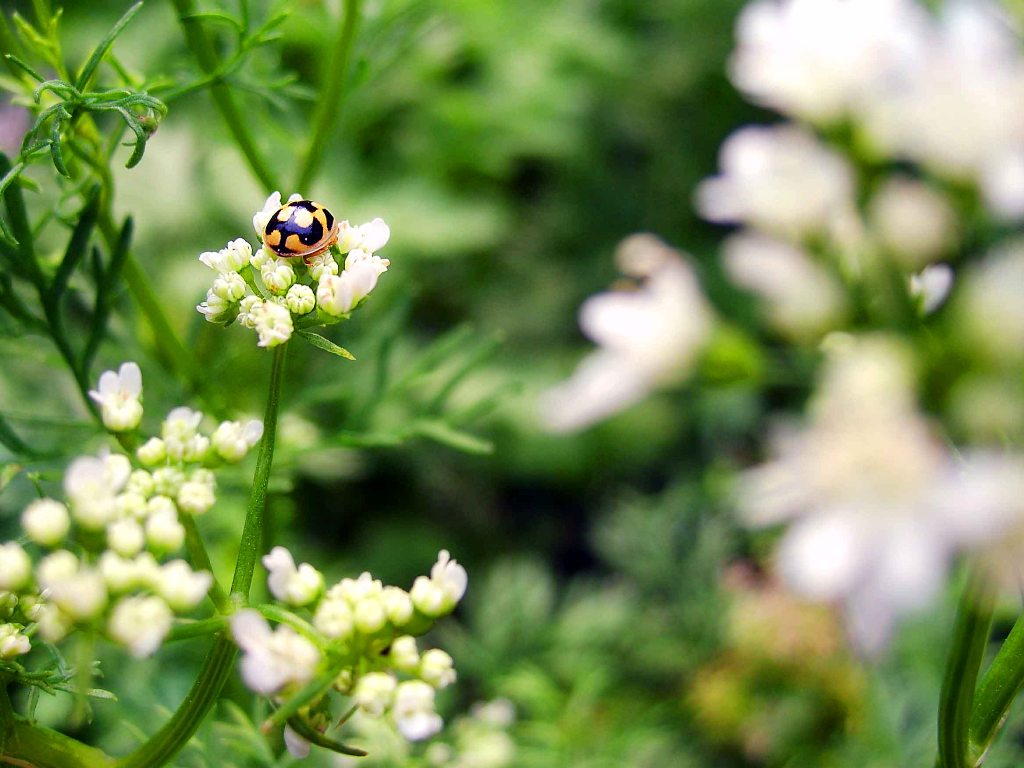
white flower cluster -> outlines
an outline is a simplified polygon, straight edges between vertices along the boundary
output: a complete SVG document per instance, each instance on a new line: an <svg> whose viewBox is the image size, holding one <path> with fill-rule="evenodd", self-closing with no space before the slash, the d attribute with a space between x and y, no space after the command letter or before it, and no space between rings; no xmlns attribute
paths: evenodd
<svg viewBox="0 0 1024 768"><path fill-rule="evenodd" d="M0 546L0 603L8 618L18 613L23 622L0 625L0 657L5 658L28 651L30 642L22 630L30 624L46 642L57 642L75 628L102 628L110 639L142 657L155 652L170 629L174 614L192 611L206 595L212 583L212 574L194 571L183 558L160 562L182 548L186 534L179 515L205 513L215 502L215 478L211 466L240 460L262 435L261 423L222 422L210 437L198 432L202 414L183 407L172 410L162 425L161 436L151 438L136 451L140 468L125 454L113 453L75 458L65 473L63 484L66 502L44 497L29 504L20 516L23 532L39 556L35 563L25 547L13 541ZM104 422L112 431L136 430L141 420L142 376L136 363L124 363L117 372L103 372L94 398L100 403Z"/></svg>
<svg viewBox="0 0 1024 768"><path fill-rule="evenodd" d="M196 308L208 321L226 325L236 320L244 327L257 331L259 346L269 348L288 342L297 325L330 324L347 317L374 289L380 276L388 269L390 262L376 254L389 241L390 229L380 218L357 226L341 220L337 243L327 250L308 259L279 257L263 245L255 252L245 239L236 239L219 251L200 254L199 260L218 274L204 301ZM252 219L257 237L261 237L269 217L282 206L281 194L275 191ZM345 257L343 267L336 261L335 254ZM289 197L289 203L303 198L296 194Z"/></svg>
<svg viewBox="0 0 1024 768"><path fill-rule="evenodd" d="M306 562L296 566L292 555L284 547L275 547L262 561L268 572L268 586L274 598L292 609L301 609L309 614L309 623L295 614L295 627L282 623L273 629L255 609L241 610L232 617L232 634L244 653L240 671L247 686L255 692L283 700L316 677L328 672L336 677L335 688L349 696L363 713L377 718L388 715L401 734L410 741L428 738L439 731L443 722L434 707L434 693L456 679L452 658L441 649L419 650L414 636L427 631L435 620L452 612L465 593L468 578L463 567L442 550L429 575L418 577L410 591L384 584L367 573L344 579L326 590L322 574ZM290 749L298 755L308 751L308 745L293 731L286 734Z"/></svg>
<svg viewBox="0 0 1024 768"><path fill-rule="evenodd" d="M542 418L548 427L557 431L575 430L605 418L638 402L655 388L683 379L708 338L713 322L712 313L684 256L650 235L634 235L619 246L617 258L621 272L639 281L635 290L619 290L590 297L580 310L579 321L584 333L599 345L599 349L585 359L570 379L546 392L541 402Z"/></svg>

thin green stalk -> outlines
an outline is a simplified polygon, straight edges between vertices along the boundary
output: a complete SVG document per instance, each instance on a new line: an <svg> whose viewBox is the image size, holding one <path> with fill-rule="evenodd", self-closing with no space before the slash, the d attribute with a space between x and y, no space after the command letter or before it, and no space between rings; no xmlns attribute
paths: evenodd
<svg viewBox="0 0 1024 768"><path fill-rule="evenodd" d="M255 176L267 190L278 189L274 175L263 159L248 131L248 122L238 109L227 85L220 80L214 80L210 85L211 96L227 127ZM196 11L192 0L172 0L188 46L204 74L211 75L219 69L220 64L218 55L200 19L195 18Z"/></svg>
<svg viewBox="0 0 1024 768"><path fill-rule="evenodd" d="M217 699L232 670L238 650L224 629L216 639L190 691L171 719L155 734L134 752L117 762L118 768L155 768L166 764L185 746ZM274 450L287 346L285 343L274 350L267 403L264 416L264 432L260 446L254 478L230 591L233 598L242 604L247 600L257 560L261 551L267 494Z"/></svg>
<svg viewBox="0 0 1024 768"><path fill-rule="evenodd" d="M942 768L971 768L969 728L978 674L988 640L994 606L994 596L981 575L975 572L970 576L959 603L952 644L947 659L947 666L940 696L938 727L938 765Z"/></svg>
<svg viewBox="0 0 1024 768"><path fill-rule="evenodd" d="M327 78L318 102L314 120L314 131L303 160L295 189L306 190L311 186L323 163L323 149L329 142L344 97L353 45L360 15L360 0L344 0L344 16L333 45L326 71Z"/></svg>
<svg viewBox="0 0 1024 768"><path fill-rule="evenodd" d="M970 735L972 754L972 765L981 765L984 757L999 731L1015 699L1024 687L1024 614L1017 620L979 684L975 697L974 707L970 722Z"/></svg>
<svg viewBox="0 0 1024 768"><path fill-rule="evenodd" d="M219 615L210 618L192 621L185 621L175 625L165 639L165 643L181 641L214 634L224 629L227 623L227 617Z"/></svg>
<svg viewBox="0 0 1024 768"><path fill-rule="evenodd" d="M222 614L230 612L231 606L230 600L214 574L212 564L194 516L187 514L178 516L185 530L185 540L187 549L193 562L198 569L208 571L213 579L209 593L211 599L217 612Z"/></svg>
<svg viewBox="0 0 1024 768"><path fill-rule="evenodd" d="M0 758L0 763L29 768L115 768L116 760L103 752L55 731L19 720L14 723L13 731Z"/></svg>

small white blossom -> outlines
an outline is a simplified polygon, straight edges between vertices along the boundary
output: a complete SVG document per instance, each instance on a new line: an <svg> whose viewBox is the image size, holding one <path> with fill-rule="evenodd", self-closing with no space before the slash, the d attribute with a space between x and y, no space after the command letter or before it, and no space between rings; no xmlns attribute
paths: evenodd
<svg viewBox="0 0 1024 768"><path fill-rule="evenodd" d="M802 250L793 245L757 234L739 234L726 240L724 256L726 271L734 283L757 294L763 299L770 322L780 330L799 340L813 338L837 326L843 320L846 310L843 289L836 279Z"/></svg>
<svg viewBox="0 0 1024 768"><path fill-rule="evenodd" d="M887 180L875 194L870 203L870 221L882 245L893 254L902 266L913 269L922 267L956 245L957 231L956 214L949 202L938 192L926 184L903 177L894 177Z"/></svg>
<svg viewBox="0 0 1024 768"><path fill-rule="evenodd" d="M456 681L456 674L452 657L443 650L435 648L425 651L420 662L419 675L421 679L437 689L445 687Z"/></svg>
<svg viewBox="0 0 1024 768"><path fill-rule="evenodd" d="M215 489L211 484L202 480L191 478L183 483L177 495L177 505L181 511L194 515L201 515L208 511L216 502Z"/></svg>
<svg viewBox="0 0 1024 768"><path fill-rule="evenodd" d="M570 379L543 394L540 405L542 421L554 431L569 431L582 428L635 404L657 387L673 383L685 376L710 333L713 317L691 269L678 253L651 236L638 235L623 241L618 252L620 267L628 274L647 279L637 290L608 292L589 298L580 309L580 325L584 333L599 345L599 349L583 360Z"/></svg>
<svg viewBox="0 0 1024 768"><path fill-rule="evenodd" d="M284 295L295 282L297 276L292 266L286 261L282 259L277 259L273 261L263 264L261 268L261 278L267 290L276 295Z"/></svg>
<svg viewBox="0 0 1024 768"><path fill-rule="evenodd" d="M416 579L410 594L414 606L422 613L435 618L451 612L464 595L467 585L467 575L464 568L451 558L448 550L443 550L439 553L437 562L432 566L430 578L421 576Z"/></svg>
<svg viewBox="0 0 1024 768"><path fill-rule="evenodd" d="M108 624L108 632L114 641L128 648L133 656L140 658L152 655L160 646L171 628L173 617L172 611L160 597L152 596L133 596L123 598L117 603L112 612Z"/></svg>
<svg viewBox="0 0 1024 768"><path fill-rule="evenodd" d="M211 289L215 295L231 303L240 301L243 297L249 293L248 287L241 275L234 272L230 272L218 276L215 280Z"/></svg>
<svg viewBox="0 0 1024 768"><path fill-rule="evenodd" d="M313 624L320 633L331 640L338 640L347 638L353 634L355 628L353 612L348 602L340 598L325 597L318 604L313 617Z"/></svg>
<svg viewBox="0 0 1024 768"><path fill-rule="evenodd" d="M21 633L21 627L14 624L6 623L0 625L0 659L5 660L9 660L21 655L27 654L31 647L29 638Z"/></svg>
<svg viewBox="0 0 1024 768"><path fill-rule="evenodd" d="M178 559L168 562L161 566L156 590L173 610L179 612L189 611L197 606L207 594L213 582L212 574L205 571L193 571L186 561Z"/></svg>
<svg viewBox="0 0 1024 768"><path fill-rule="evenodd" d="M145 526L146 540L150 547L159 552L172 552L177 550L183 545L185 537L185 531L178 519L176 510L172 502L168 499L171 507L161 509L153 513L147 518Z"/></svg>
<svg viewBox="0 0 1024 768"><path fill-rule="evenodd" d="M394 586L388 586L383 589L381 600L389 620L396 626L401 627L410 621L414 612L414 607L409 593L402 589Z"/></svg>
<svg viewBox="0 0 1024 768"><path fill-rule="evenodd" d="M397 680L393 675L381 672L370 672L360 678L356 685L353 695L355 702L363 711L372 716L379 717L391 706L397 686Z"/></svg>
<svg viewBox="0 0 1024 768"><path fill-rule="evenodd" d="M324 576L308 563L303 563L297 568L291 554L285 547L277 546L268 554L263 557L262 562L268 573L268 587L275 598L292 606L299 607L310 604L320 595L324 587Z"/></svg>
<svg viewBox="0 0 1024 768"><path fill-rule="evenodd" d="M68 533L70 526L70 518L66 505L53 499L45 498L31 502L24 510L21 517L21 525L25 532L32 541L44 546L53 547L60 543Z"/></svg>
<svg viewBox="0 0 1024 768"><path fill-rule="evenodd" d="M719 157L721 175L702 181L697 190L697 207L704 218L717 223L743 223L767 233L786 238L797 238L824 231L852 205L852 173L845 160L821 144L812 134L800 127L785 125L772 127L747 126L731 134L721 146Z"/></svg>
<svg viewBox="0 0 1024 768"><path fill-rule="evenodd" d="M31 560L23 548L15 542L11 541L0 545L0 590L16 592L27 586L32 570Z"/></svg>
<svg viewBox="0 0 1024 768"><path fill-rule="evenodd" d="M147 467L151 467L163 462L166 458L166 447L163 441L157 437L152 437L136 450L136 455L140 462Z"/></svg>
<svg viewBox="0 0 1024 768"><path fill-rule="evenodd" d="M910 281L910 294L920 302L921 311L925 314L930 314L943 304L952 289L954 281L954 273L952 267L947 264L932 264L927 266L919 273L911 276Z"/></svg>
<svg viewBox="0 0 1024 768"><path fill-rule="evenodd" d="M142 388L141 370L135 362L127 362L121 365L118 372L106 371L100 376L97 390L89 390L89 396L101 407L101 415L104 425L113 432L131 431L137 427L142 420L143 410L140 400Z"/></svg>
<svg viewBox="0 0 1024 768"><path fill-rule="evenodd" d="M203 315L208 322L214 323L227 324L235 317L235 308L233 304L222 296L216 294L212 288L208 292L205 300L196 306L196 310Z"/></svg>
<svg viewBox="0 0 1024 768"><path fill-rule="evenodd" d="M266 200L263 208L254 215L253 220L253 226L257 235L262 238L266 226L273 214L282 207L282 197L280 192L274 191ZM297 194L293 194L288 198L288 202L292 202L303 199L302 195Z"/></svg>
<svg viewBox="0 0 1024 768"><path fill-rule="evenodd" d="M379 596L369 596L360 600L354 605L353 612L354 623L356 628L360 633L368 635L378 632L386 626L388 618L382 601Z"/></svg>
<svg viewBox="0 0 1024 768"><path fill-rule="evenodd" d="M132 471L125 486L125 492L130 492L141 496L145 500L154 493L155 483L151 474L145 470L140 469Z"/></svg>
<svg viewBox="0 0 1024 768"><path fill-rule="evenodd" d="M415 638L408 635L397 637L392 643L388 656L391 663L396 669L408 673L416 672L420 664L420 655L418 651Z"/></svg>
<svg viewBox="0 0 1024 768"><path fill-rule="evenodd" d="M259 337L258 346L269 348L277 346L286 342L290 339L293 332L293 324L291 314L284 306L270 301L266 301L252 308L250 315L253 329L257 331Z"/></svg>
<svg viewBox="0 0 1024 768"><path fill-rule="evenodd" d="M220 424L210 438L214 449L221 458L230 463L234 463L240 461L252 447L258 443L263 433L263 423L258 420L250 420L244 423L236 421L225 421Z"/></svg>
<svg viewBox="0 0 1024 768"><path fill-rule="evenodd" d="M273 632L264 618L256 610L242 609L231 617L232 635L244 654L239 666L245 684L256 693L271 695L279 692L288 685L302 685L312 679L320 659L320 651L308 640L287 626L279 625Z"/></svg>
<svg viewBox="0 0 1024 768"><path fill-rule="evenodd" d="M338 247L342 254L358 249L370 254L375 253L386 245L390 237L390 230L387 224L380 218L376 218L371 221L354 227L347 221L340 222L339 231Z"/></svg>
<svg viewBox="0 0 1024 768"><path fill-rule="evenodd" d="M239 306L238 323L244 327L251 329L255 328L256 318L256 314L262 307L263 301L260 297L253 295L249 295L242 299Z"/></svg>
<svg viewBox="0 0 1024 768"><path fill-rule="evenodd" d="M313 291L309 286L301 284L295 284L290 287L285 297L285 305L291 313L298 315L308 314L316 307L316 297Z"/></svg>
<svg viewBox="0 0 1024 768"><path fill-rule="evenodd" d="M391 262L376 256L367 256L361 251L351 253L360 254L358 258L347 260L345 269L338 275L324 275L319 283L317 291L317 302L322 311L333 316L342 316L352 311L376 286L379 276L386 271Z"/></svg>
<svg viewBox="0 0 1024 768"><path fill-rule="evenodd" d="M1024 303L1021 299L1021 288L1024 284L1024 244L1016 243L991 254L970 269L963 282L959 304L961 318L960 325L975 349L986 353L996 360L1020 360L1024 355Z"/></svg>
<svg viewBox="0 0 1024 768"><path fill-rule="evenodd" d="M224 249L217 252L206 252L200 255L199 260L205 265L223 275L236 273L247 264L252 255L251 245L243 239L239 238L229 242Z"/></svg>
<svg viewBox="0 0 1024 768"><path fill-rule="evenodd" d="M198 433L197 429L204 415L187 407L178 407L169 412L162 426L162 435L167 455L173 459L190 462L201 461L204 457L209 447L209 439Z"/></svg>
<svg viewBox="0 0 1024 768"><path fill-rule="evenodd" d="M287 751L294 757L299 759L303 759L309 756L311 747L310 742L293 730L290 725L286 724L283 730L283 736Z"/></svg>
<svg viewBox="0 0 1024 768"><path fill-rule="evenodd" d="M400 683L395 693L392 714L399 730L405 738L411 741L419 741L434 735L440 731L444 723L436 712L434 703L435 691L431 686L421 680L413 680Z"/></svg>
<svg viewBox="0 0 1024 768"><path fill-rule="evenodd" d="M36 567L36 578L47 598L73 620L86 621L98 615L107 604L107 592L105 582L98 571L83 566L74 554L66 550L59 550L43 558Z"/></svg>
<svg viewBox="0 0 1024 768"><path fill-rule="evenodd" d="M59 609L56 605L41 602L36 604L30 612L29 618L37 623L40 635L46 642L57 643L67 635L73 627L73 620Z"/></svg>
<svg viewBox="0 0 1024 768"><path fill-rule="evenodd" d="M107 526L107 541L111 550L124 557L130 557L139 553L143 548L145 541L145 537L143 529L139 522L132 518L124 518L114 522Z"/></svg>
<svg viewBox="0 0 1024 768"><path fill-rule="evenodd" d="M339 267L329 249L310 258L307 262L310 274L314 281L320 282L324 275L337 275L339 272Z"/></svg>
<svg viewBox="0 0 1024 768"><path fill-rule="evenodd" d="M137 558L131 559L123 557L109 550L102 553L99 559L98 568L109 592L115 594L120 594L143 587L149 586L149 580L152 575L151 569L158 569L155 559L148 553L144 553Z"/></svg>

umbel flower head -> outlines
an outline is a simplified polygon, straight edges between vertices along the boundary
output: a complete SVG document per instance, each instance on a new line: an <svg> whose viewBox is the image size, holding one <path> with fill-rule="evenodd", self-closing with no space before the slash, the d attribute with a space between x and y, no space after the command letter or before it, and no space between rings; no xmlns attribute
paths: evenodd
<svg viewBox="0 0 1024 768"><path fill-rule="evenodd" d="M454 662L442 649L429 649L420 653L415 636L425 633L436 619L452 612L465 593L467 582L466 570L442 550L429 575L418 577L410 591L384 584L367 572L354 579L348 577L325 589L323 575L308 563L296 564L289 550L276 546L264 559L270 593L284 606L275 608L274 619L281 622L273 629L257 610L241 610L232 617L232 633L243 654L240 670L244 682L252 690L285 703L312 681L324 676L367 717L386 718L408 740L426 739L439 731L443 723L434 706L434 693L456 681ZM291 753L298 755L308 753L308 745L295 729L311 728L315 724L301 719L287 724L294 729L286 733ZM310 711L322 711L331 701L322 695L321 699L308 702Z"/></svg>
<svg viewBox="0 0 1024 768"><path fill-rule="evenodd" d="M283 207L281 193L273 192L253 218L253 226L260 243L256 250L244 239L233 240L219 251L200 254L200 261L218 274L205 299L196 309L211 322L227 325L235 321L257 333L259 346L269 348L288 342L297 328L332 324L348 317L374 289L380 276L388 269L390 262L376 254L389 241L389 227L379 218L358 226L345 221L336 222L336 241L325 235L326 247L309 254L284 257L261 241L269 222ZM283 206L304 200L299 194L293 194ZM343 268L338 264L344 256Z"/></svg>
<svg viewBox="0 0 1024 768"><path fill-rule="evenodd" d="M204 414L184 407L173 409L160 426L160 435L145 440L137 450L138 469L126 454L106 451L97 456L80 456L72 461L63 477L64 501L44 497L27 504L20 517L26 544L10 541L0 545L0 588L14 600L0 627L0 662L28 652L34 636L55 644L74 631L96 632L138 657L151 655L162 645L176 615L191 613L203 600L213 584L213 576L174 556L184 545L185 531L181 516L204 514L216 501L215 467L240 460L261 437L261 422L222 422L209 437L203 430ZM142 380L139 366L131 361L101 375L98 386L90 395L100 404L104 424L114 432L136 431L144 416L141 404Z"/></svg>

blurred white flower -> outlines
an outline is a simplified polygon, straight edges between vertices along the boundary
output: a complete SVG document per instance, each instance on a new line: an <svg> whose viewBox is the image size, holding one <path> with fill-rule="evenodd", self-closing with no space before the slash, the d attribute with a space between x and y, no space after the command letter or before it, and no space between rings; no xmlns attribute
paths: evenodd
<svg viewBox="0 0 1024 768"><path fill-rule="evenodd" d="M231 626L233 637L244 653L240 666L241 675L246 685L255 692L266 695L278 693L287 686L305 684L312 679L321 656L320 651L308 640L286 626L280 625L272 631L265 619L256 610L244 609L231 616Z"/></svg>
<svg viewBox="0 0 1024 768"><path fill-rule="evenodd" d="M310 742L293 730L290 726L286 724L283 732L283 736L287 751L295 758L302 759L308 757L311 747Z"/></svg>
<svg viewBox="0 0 1024 768"><path fill-rule="evenodd" d="M287 342L293 333L293 325L291 315L287 308L272 301L265 301L251 307L250 313L252 328L257 331L259 337L258 346L267 348L271 348Z"/></svg>
<svg viewBox="0 0 1024 768"><path fill-rule="evenodd" d="M906 0L757 0L744 8L736 29L738 43L730 61L730 73L733 83L753 101L795 117L821 123L837 121L855 109L865 94L876 88L890 66L914 44L926 17L917 5Z"/></svg>
<svg viewBox="0 0 1024 768"><path fill-rule="evenodd" d="M431 686L421 680L410 680L399 684L395 693L392 712L396 725L404 737L411 741L419 741L434 735L441 730L443 722L434 707L435 691Z"/></svg>
<svg viewBox="0 0 1024 768"><path fill-rule="evenodd" d="M252 249L249 243L243 239L239 238L229 242L225 248L217 252L203 252L198 259L205 265L223 275L236 273L249 263L252 253Z"/></svg>
<svg viewBox="0 0 1024 768"><path fill-rule="evenodd" d="M704 180L697 188L696 199L697 208L703 217L716 223L742 223L765 232L786 238L798 238L825 230L852 205L852 173L844 158L828 149L807 130L793 125L776 126L747 126L731 134L721 146L719 157L720 175Z"/></svg>
<svg viewBox="0 0 1024 768"><path fill-rule="evenodd" d="M811 339L835 327L843 320L846 313L846 302L842 287L832 275L802 250L787 243L756 234L740 234L729 238L724 245L724 260L727 273L734 283L760 296L764 301L769 321L781 331L799 340Z"/></svg>
<svg viewBox="0 0 1024 768"><path fill-rule="evenodd" d="M172 459L188 461L201 461L204 457L209 446L209 439L197 432L198 428L203 418L203 414L186 407L177 407L169 412L162 425L162 437L166 453Z"/></svg>
<svg viewBox="0 0 1024 768"><path fill-rule="evenodd" d="M121 432L133 430L140 424L143 414L143 410L140 400L142 389L142 378L139 366L133 362L126 362L121 365L118 372L106 371L100 375L97 390L90 390L89 395L100 407L103 424L112 431Z"/></svg>
<svg viewBox="0 0 1024 768"><path fill-rule="evenodd" d="M397 686L397 680L393 675L381 672L371 672L362 676L357 682L353 695L356 704L365 712L370 715L379 717L391 706Z"/></svg>
<svg viewBox="0 0 1024 768"><path fill-rule="evenodd" d="M328 639L337 640L346 638L353 634L355 627L352 608L348 602L341 598L328 595L318 603L313 619L313 623L316 629Z"/></svg>
<svg viewBox="0 0 1024 768"><path fill-rule="evenodd" d="M1024 355L1024 302L1021 297L1024 284L1024 243L1017 242L989 254L980 262L972 266L963 278L958 302L959 326L974 350L985 352L995 360L1020 360Z"/></svg>
<svg viewBox="0 0 1024 768"><path fill-rule="evenodd" d="M918 269L955 247L957 240L957 224L956 213L945 197L928 184L901 176L893 176L886 180L873 197L869 206L869 219L873 230L881 243L906 269Z"/></svg>
<svg viewBox="0 0 1024 768"><path fill-rule="evenodd" d="M137 449L136 456L143 465L150 467L160 463L166 458L166 446L161 438L152 437Z"/></svg>
<svg viewBox="0 0 1024 768"><path fill-rule="evenodd" d="M369 254L375 253L386 245L390 237L390 230L387 224L380 218L375 218L370 222L355 226L351 225L348 221L342 221L339 226L339 233L338 246L341 253L347 253L355 249L359 249Z"/></svg>
<svg viewBox="0 0 1024 768"><path fill-rule="evenodd" d="M99 530L105 527L113 518L116 513L116 496L127 479L129 473L112 472L114 465L104 459L88 456L75 459L69 467L64 476L64 488L75 521L84 528L90 530Z"/></svg>
<svg viewBox="0 0 1024 768"><path fill-rule="evenodd" d="M795 590L812 599L843 601L852 638L865 653L876 653L884 646L896 616L926 604L942 584L952 550L985 541L1006 526L1007 510L982 503L990 496L986 474L973 469L969 455L954 459L934 437L929 424L915 409L908 355L895 341L883 338L831 340L830 356L815 397L810 404L811 425L779 441L774 459L740 477L738 504L748 522L761 525L790 521L778 551L778 569Z"/></svg>
<svg viewBox="0 0 1024 768"><path fill-rule="evenodd" d="M83 622L91 620L101 613L106 606L108 597L105 582L98 570L83 565L74 554L66 550L59 550L43 558L36 567L36 579L43 591L44 596L73 620Z"/></svg>
<svg viewBox="0 0 1024 768"><path fill-rule="evenodd" d="M124 557L130 557L136 555L143 548L145 541L143 528L138 521L129 517L115 521L107 526L106 532L108 545L111 550Z"/></svg>
<svg viewBox="0 0 1024 768"><path fill-rule="evenodd" d="M426 650L421 658L419 670L419 677L425 682L437 689L445 688L456 680L456 674L452 657L446 652L437 648Z"/></svg>
<svg viewBox="0 0 1024 768"><path fill-rule="evenodd" d="M410 592L410 597L413 604L420 613L435 618L445 615L451 612L464 594L467 586L468 579L465 569L451 558L448 550L443 550L438 554L438 559L432 568L430 577L423 576L417 577Z"/></svg>
<svg viewBox="0 0 1024 768"><path fill-rule="evenodd" d="M690 267L678 253L650 235L636 235L621 243L617 256L621 270L630 276L646 278L635 291L613 291L588 298L580 310L580 323L583 333L599 345L599 349L583 360L570 379L543 394L540 401L541 418L549 429L562 432L580 429L635 404L657 387L670 384L685 376L710 332L712 316Z"/></svg>
<svg viewBox="0 0 1024 768"><path fill-rule="evenodd" d="M910 294L920 302L921 311L925 314L930 314L943 304L952 289L954 281L954 273L952 267L947 264L942 263L927 265L920 273L912 275L910 279Z"/></svg>
<svg viewBox="0 0 1024 768"><path fill-rule="evenodd" d="M33 541L44 546L53 547L60 543L67 534L70 528L70 517L66 506L62 503L53 499L43 498L32 502L24 510L21 517L21 524L27 536ZM0 574L4 569L0 568Z"/></svg>
<svg viewBox="0 0 1024 768"><path fill-rule="evenodd" d="M9 660L21 655L28 653L31 647L29 639L26 635L22 634L20 626L8 623L0 624L0 659L5 660Z"/></svg>
<svg viewBox="0 0 1024 768"><path fill-rule="evenodd" d="M123 598L114 607L108 622L108 632L114 641L128 648L132 655L138 658L152 655L160 646L171 628L173 617L172 611L160 597L152 596L132 596Z"/></svg>
<svg viewBox="0 0 1024 768"><path fill-rule="evenodd" d="M214 449L221 458L230 463L238 462L245 456L250 449L258 443L263 433L263 425L261 421L253 419L243 423L236 421L225 421L220 424L211 437L211 442Z"/></svg>
<svg viewBox="0 0 1024 768"><path fill-rule="evenodd" d="M146 539L149 546L158 552L172 552L177 550L183 545L185 537L185 531L178 519L176 507L171 502L169 506L152 512L148 517L145 524Z"/></svg>
<svg viewBox="0 0 1024 768"><path fill-rule="evenodd" d="M408 635L397 637L392 643L388 655L389 660L394 668L407 673L416 671L420 663L420 655L418 651L415 638Z"/></svg>
<svg viewBox="0 0 1024 768"><path fill-rule="evenodd" d="M299 607L312 603L321 593L324 587L324 576L307 562L297 567L291 554L285 547L277 546L261 559L268 572L268 587L275 598L292 606Z"/></svg>
<svg viewBox="0 0 1024 768"><path fill-rule="evenodd" d="M16 542L11 541L0 545L0 590L11 592L17 592L27 585L32 572L32 562L25 550Z"/></svg>
<svg viewBox="0 0 1024 768"><path fill-rule="evenodd" d="M174 611L185 612L197 606L207 594L213 582L212 574L205 571L194 571L186 561L178 559L162 564L155 589Z"/></svg>
<svg viewBox="0 0 1024 768"><path fill-rule="evenodd" d="M953 178L979 180L983 186L998 178L996 170L1024 150L1024 125L1019 106L1024 98L1024 58L1020 53L1019 40L1009 13L992 3L978 0L945 3L940 19L924 31L919 53L903 58L865 105L863 117L871 134L885 151L923 164L936 172ZM1015 204L1017 214L1024 213L1024 197Z"/></svg>

